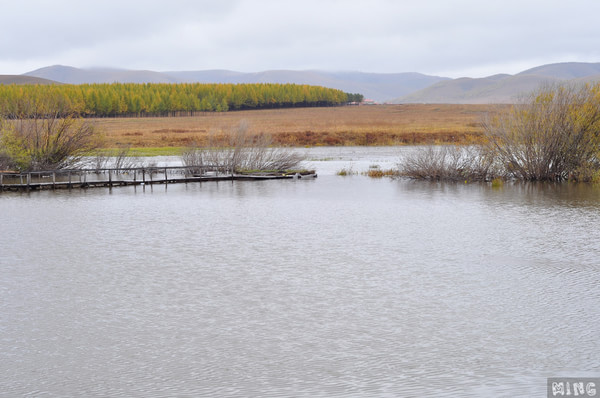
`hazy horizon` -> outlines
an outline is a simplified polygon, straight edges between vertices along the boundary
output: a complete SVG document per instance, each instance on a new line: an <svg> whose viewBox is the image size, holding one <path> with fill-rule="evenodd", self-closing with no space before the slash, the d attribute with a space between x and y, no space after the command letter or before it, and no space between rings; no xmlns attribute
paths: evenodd
<svg viewBox="0 0 600 398"><path fill-rule="evenodd" d="M49 3L39 0L25 0L4 5L4 13L8 16L0 28L0 74L22 74L50 65L160 71L232 70L246 73L273 70L358 71L368 73L400 73L413 72L446 77L483 77L501 73L513 74L540 65L563 62L600 62L600 32L596 27L596 16L600 11L600 3L592 0L554 1L524 1L509 0L494 4L472 0L443 1L437 0L410 4L390 0L358 1L324 1L308 0L301 2L231 0L223 2L175 0L166 7L162 4L138 1L90 3L62 0Z"/></svg>

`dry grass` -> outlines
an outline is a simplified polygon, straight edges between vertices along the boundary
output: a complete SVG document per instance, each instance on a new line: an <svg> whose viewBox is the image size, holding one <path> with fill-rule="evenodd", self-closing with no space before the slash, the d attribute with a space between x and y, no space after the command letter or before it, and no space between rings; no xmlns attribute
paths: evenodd
<svg viewBox="0 0 600 398"><path fill-rule="evenodd" d="M362 173L369 177L373 178L392 177L396 177L400 175L399 171L395 169L383 169L376 168L368 170L366 173Z"/></svg>
<svg viewBox="0 0 600 398"><path fill-rule="evenodd" d="M431 105L411 104L406 105L351 106L341 107L239 111L222 113L207 113L201 116L188 117L110 118L95 119L96 124L104 133L107 147L129 146L136 147L181 147L196 143L201 145L207 142L209 134L225 136L229 132L235 130L242 120L247 121L250 135L271 134L276 145L308 146L327 145L390 145L432 143L469 143L481 136L483 130L481 126L482 115L499 110L497 105Z"/></svg>

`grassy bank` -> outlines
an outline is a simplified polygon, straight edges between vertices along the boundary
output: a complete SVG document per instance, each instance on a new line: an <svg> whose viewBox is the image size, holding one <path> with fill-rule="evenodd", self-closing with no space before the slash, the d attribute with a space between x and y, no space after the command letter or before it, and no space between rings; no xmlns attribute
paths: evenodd
<svg viewBox="0 0 600 398"><path fill-rule="evenodd" d="M185 149L185 147L167 146L165 147L135 147L129 149L128 156L137 157L162 156L180 156Z"/></svg>
<svg viewBox="0 0 600 398"><path fill-rule="evenodd" d="M410 104L404 105L356 106L243 111L220 113L208 112L200 116L184 117L110 118L95 118L94 122L105 135L105 147L131 146L137 155L148 155L179 154L181 148L196 142L201 145L207 142L209 135L218 136L233 130L245 119L251 135L270 134L275 145L308 146L393 145L430 143L469 143L481 136L482 130L480 123L483 115L499 109L492 105Z"/></svg>

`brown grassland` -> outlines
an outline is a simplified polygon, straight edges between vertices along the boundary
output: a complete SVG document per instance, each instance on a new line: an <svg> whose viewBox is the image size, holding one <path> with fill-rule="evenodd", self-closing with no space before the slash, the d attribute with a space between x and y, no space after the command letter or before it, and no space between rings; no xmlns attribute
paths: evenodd
<svg viewBox="0 0 600 398"><path fill-rule="evenodd" d="M291 146L391 145L435 143L468 143L478 139L482 133L481 123L486 114L498 111L503 106L493 105L409 104L405 105L377 105L237 111L219 113L211 111L198 116L184 117L106 118L93 119L96 125L104 135L104 147L111 148L126 146L140 148L184 147L194 143L202 145L207 143L210 135L218 141L221 136L224 145L227 132L234 131L243 120L247 125L251 135L267 134L272 136L274 145Z"/></svg>

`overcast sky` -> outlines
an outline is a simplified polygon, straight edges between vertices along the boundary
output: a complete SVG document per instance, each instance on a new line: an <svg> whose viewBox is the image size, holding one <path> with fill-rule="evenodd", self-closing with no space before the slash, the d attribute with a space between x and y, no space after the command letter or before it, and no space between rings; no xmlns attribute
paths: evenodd
<svg viewBox="0 0 600 398"><path fill-rule="evenodd" d="M597 21L600 14L600 0L325 0L185 0L155 1L104 0L100 1L70 0L21 0L3 2L0 29L0 74L20 74L42 67L58 64L79 67L108 67L162 71L221 69L249 72L275 69L386 72L415 72L452 77L481 77L499 73L514 73L542 64L571 61L600 62L600 29Z"/></svg>

